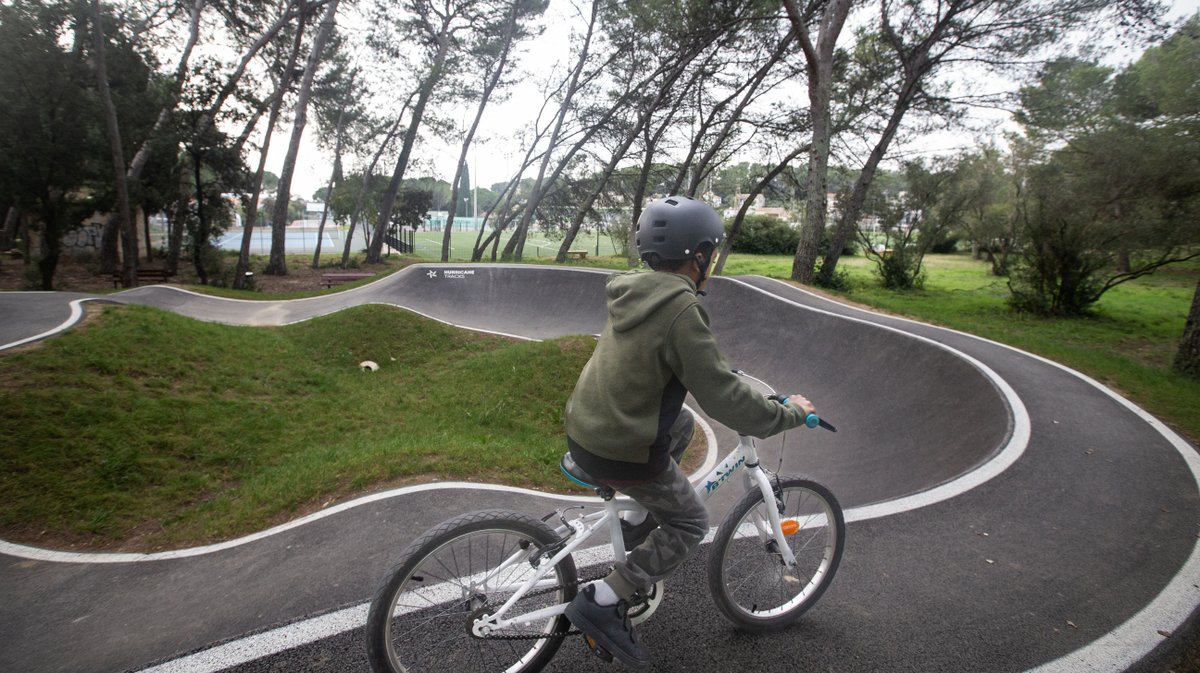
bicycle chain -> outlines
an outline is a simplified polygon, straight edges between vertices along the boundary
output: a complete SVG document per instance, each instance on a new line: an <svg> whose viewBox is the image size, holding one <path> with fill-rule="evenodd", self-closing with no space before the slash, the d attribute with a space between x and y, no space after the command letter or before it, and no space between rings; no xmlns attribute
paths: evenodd
<svg viewBox="0 0 1200 673"><path fill-rule="evenodd" d="M582 631L575 629L564 632L548 635L546 634L510 635L506 634L492 634L484 637L483 640L539 640L549 637L564 637L574 635L581 635ZM606 575L597 575L578 579L573 583L562 585L578 587L584 584L603 579ZM559 591L559 586L528 593L519 600L524 600L549 593ZM630 606L634 608L641 607L644 603L640 602Z"/></svg>

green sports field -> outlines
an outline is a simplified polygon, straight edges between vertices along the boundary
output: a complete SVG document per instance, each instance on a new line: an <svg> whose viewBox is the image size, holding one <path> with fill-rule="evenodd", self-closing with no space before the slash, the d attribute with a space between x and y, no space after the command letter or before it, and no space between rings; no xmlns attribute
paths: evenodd
<svg viewBox="0 0 1200 673"><path fill-rule="evenodd" d="M535 261L539 259L551 260L555 257L562 242L561 238L552 238L541 232L535 231L530 233L525 246L524 253L525 261ZM601 235L598 242L596 236L590 232L581 232L571 246L571 250L586 250L589 256L613 256L618 254L609 236ZM478 230L459 231L455 230L451 235L450 261L469 261L478 236ZM443 231L419 231L415 233L416 245L416 254L421 257L435 260L440 259L443 239ZM501 253L509 237L503 236L498 247Z"/></svg>

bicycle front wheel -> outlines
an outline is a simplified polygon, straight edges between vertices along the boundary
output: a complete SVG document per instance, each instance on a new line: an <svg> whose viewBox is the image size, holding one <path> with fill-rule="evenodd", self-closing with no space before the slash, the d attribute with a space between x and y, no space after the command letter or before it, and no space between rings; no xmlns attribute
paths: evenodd
<svg viewBox="0 0 1200 673"><path fill-rule="evenodd" d="M773 501L765 503L758 488L748 491L728 513L717 531L708 559L708 576L711 593L720 611L738 627L753 632L768 632L786 627L817 602L832 580L842 557L845 534L844 514L832 493L822 485L804 478L782 477L775 482ZM796 560L795 568L787 568L774 537L769 533L768 507L774 507L780 516L784 537Z"/></svg>
<svg viewBox="0 0 1200 673"><path fill-rule="evenodd" d="M501 510L466 513L439 525L412 543L372 602L367 621L367 652L373 670L377 673L421 673L430 671L526 673L539 670L553 657L569 628L569 621L560 614L487 637L477 637L471 630L476 619L501 607L535 571L534 563L541 551L559 540L546 524L523 513ZM576 569L569 555L550 570L534 589L515 604L509 613L514 616L569 601L576 593Z"/></svg>

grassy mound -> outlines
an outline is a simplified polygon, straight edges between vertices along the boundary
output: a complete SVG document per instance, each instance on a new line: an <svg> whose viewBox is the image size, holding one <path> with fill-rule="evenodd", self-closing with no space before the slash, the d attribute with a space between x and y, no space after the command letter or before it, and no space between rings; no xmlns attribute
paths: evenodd
<svg viewBox="0 0 1200 673"><path fill-rule="evenodd" d="M470 478L547 488L563 487L554 467L563 450L561 409L595 342L584 336L533 344L460 330L390 307L366 306L283 328L245 328L203 323L149 307L107 307L96 321L27 350L0 355L5 404L0 420L0 538L58 547L85 544L98 547L149 550L227 538L251 532L371 488L420 480ZM380 363L381 370L367 374L357 366L363 359Z"/></svg>

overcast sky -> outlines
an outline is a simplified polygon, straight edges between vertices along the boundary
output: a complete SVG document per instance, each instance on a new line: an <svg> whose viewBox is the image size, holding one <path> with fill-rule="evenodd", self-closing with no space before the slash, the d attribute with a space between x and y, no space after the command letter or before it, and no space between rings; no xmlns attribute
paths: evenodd
<svg viewBox="0 0 1200 673"><path fill-rule="evenodd" d="M478 138L477 148L468 159L473 182L481 187L508 180L517 167L516 143L503 141L505 137L528 121L542 99L534 85L535 77L531 77L514 89L507 102L487 108ZM551 3L546 32L528 47L529 54L522 59L525 68L547 68L569 56L569 40L565 28L578 23L552 13L568 9L572 3ZM317 128L311 122L307 127L292 187L292 194L306 199L326 184L332 165L332 155L318 148L312 138ZM424 158L433 163L434 171L419 169L408 177L420 177L432 173L447 181L451 180L460 148L447 146L439 142L425 142L417 147ZM973 143L972 134L958 132L925 136L919 146L904 148L910 152L933 153L950 151ZM282 130L273 142L266 168L279 175L290 132L290 128ZM1195 14L1200 8L1200 0L1173 0L1168 18L1172 21ZM978 125L988 121L1003 122L1008 115L994 111L976 116ZM1117 54L1109 64L1118 67L1134 59L1137 54ZM462 125L469 124L473 109L464 111ZM390 173L393 165L378 170ZM249 158L252 165L257 162L257 155ZM358 166L350 165L348 170L357 170Z"/></svg>

